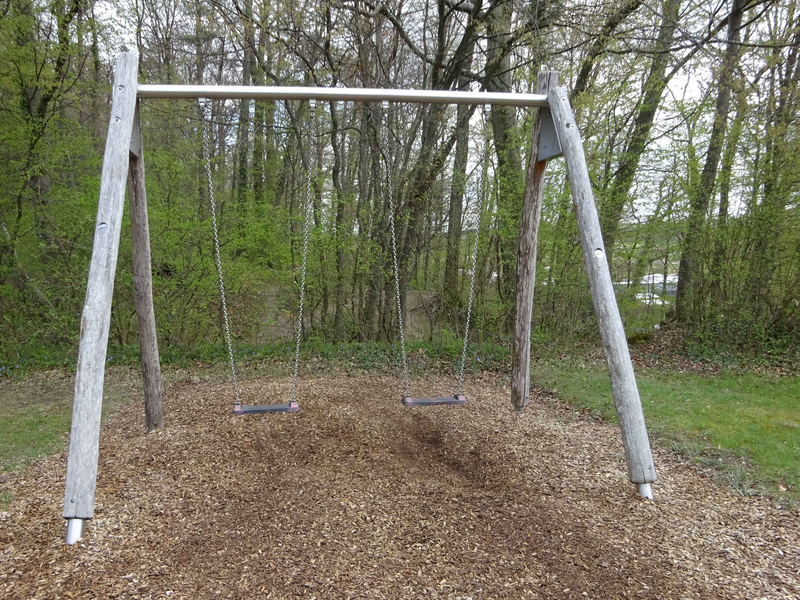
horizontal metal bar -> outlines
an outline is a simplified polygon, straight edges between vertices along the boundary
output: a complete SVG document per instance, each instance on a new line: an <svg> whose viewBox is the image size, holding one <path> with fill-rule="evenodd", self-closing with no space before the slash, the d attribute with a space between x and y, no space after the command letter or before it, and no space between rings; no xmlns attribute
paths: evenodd
<svg viewBox="0 0 800 600"><path fill-rule="evenodd" d="M546 95L515 93L483 92L469 92L434 90L407 90L391 89L303 87L176 85L139 84L137 96L141 99L194 99L198 98L221 99L298 100L371 102L387 101L392 102L443 104L482 104L527 107L543 107L548 105Z"/></svg>

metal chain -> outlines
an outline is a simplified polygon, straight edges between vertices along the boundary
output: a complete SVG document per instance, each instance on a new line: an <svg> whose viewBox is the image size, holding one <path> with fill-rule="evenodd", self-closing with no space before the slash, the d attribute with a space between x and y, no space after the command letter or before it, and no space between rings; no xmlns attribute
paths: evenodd
<svg viewBox="0 0 800 600"><path fill-rule="evenodd" d="M236 400L236 405L241 405L240 395L234 361L228 315L221 263L215 200L214 196L207 124L210 119L209 113L211 105L211 101L200 97L199 101L202 118L203 140L205 167L207 177L213 230L215 257L220 289L223 313L225 333Z"/></svg>
<svg viewBox="0 0 800 600"><path fill-rule="evenodd" d="M382 104L384 115L384 125L383 129L384 141L385 182L387 187L390 210L389 217L391 234L393 265L394 269L396 298L402 358L405 386L406 392L405 396L410 398L410 386L404 335L401 301L399 278L399 268L397 254L396 234L394 214L395 210L392 189L390 173L391 164L389 155L390 151L389 120L389 103L385 101Z"/></svg>
<svg viewBox="0 0 800 600"><path fill-rule="evenodd" d="M311 215L313 212L313 202L311 196L311 190L312 180L310 159L307 168L307 172L305 209L304 233L301 276L299 311L297 326L295 357L291 397L291 403L295 402L297 383L299 368L299 358L303 319L305 287L307 267L307 255ZM310 116L310 127L313 126L315 114L315 100L309 100ZM311 129L309 129L309 141L312 136Z"/></svg>
<svg viewBox="0 0 800 600"><path fill-rule="evenodd" d="M478 219L473 250L473 259L469 294L467 315L459 376L457 393L461 394L465 367L471 317L474 294L474 289L480 228L482 212L482 203L484 192L484 186L485 182L484 173L488 151L488 118L486 108L484 105L483 110L484 156L484 166L480 172L477 199L477 209Z"/></svg>

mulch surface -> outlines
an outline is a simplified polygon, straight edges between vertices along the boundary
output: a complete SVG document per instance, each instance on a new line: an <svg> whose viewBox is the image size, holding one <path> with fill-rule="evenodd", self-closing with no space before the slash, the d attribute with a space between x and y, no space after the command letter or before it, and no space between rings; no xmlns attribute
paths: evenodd
<svg viewBox="0 0 800 600"><path fill-rule="evenodd" d="M777 508L767 499L741 497L713 482L709 473L663 450L654 450L659 477L653 503L638 497L627 480L619 432L615 426L587 419L545 396L535 396L524 414L513 412L507 382L497 377L466 382L467 406L406 409L400 405L401 386L396 378L341 377L304 380L299 384L300 413L236 417L231 414L231 390L228 384L201 382L171 384L166 399L167 428L160 432L143 435L140 403L131 404L109 418L102 431L95 516L82 543L66 548L61 515L66 457L63 453L34 464L14 481L15 499L0 519L0 598L481 598L800 598L800 515ZM246 402L286 401L292 382L281 379L245 381L242 385ZM450 378L413 381L412 390L434 396L453 392Z"/></svg>

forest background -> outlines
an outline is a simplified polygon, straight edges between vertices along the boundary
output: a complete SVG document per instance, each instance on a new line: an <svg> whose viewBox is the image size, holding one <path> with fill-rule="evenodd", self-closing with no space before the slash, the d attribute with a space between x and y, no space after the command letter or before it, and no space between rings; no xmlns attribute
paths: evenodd
<svg viewBox="0 0 800 600"><path fill-rule="evenodd" d="M0 368L57 355L74 361L92 243L115 57L123 49L139 52L141 83L389 87L532 92L540 69L559 69L582 133L621 312L629 335L646 334L663 320L680 322L692 353L796 357L800 316L800 93L800 13L796 0L671 0L411 1L195 0L2 0L0 23ZM533 113L504 108L392 105L387 116L392 141L385 143L383 112L378 104L323 103L312 116L302 103L214 101L208 126L228 304L236 343L251 348L291 340L298 307L306 176L311 173L312 219L304 338L329 342L393 342L398 336L388 218L391 193L397 212L401 294L411 340L454 340L463 335L473 257L476 265L473 341L508 344L513 323L519 224ZM222 345L221 304L216 278L200 114L193 102L163 100L142 102L156 318L163 356ZM540 228L533 321L534 344L564 346L598 337L564 165L556 159L549 166ZM112 349L136 346L129 221L124 219L111 325ZM389 185L381 157L390 146Z"/></svg>

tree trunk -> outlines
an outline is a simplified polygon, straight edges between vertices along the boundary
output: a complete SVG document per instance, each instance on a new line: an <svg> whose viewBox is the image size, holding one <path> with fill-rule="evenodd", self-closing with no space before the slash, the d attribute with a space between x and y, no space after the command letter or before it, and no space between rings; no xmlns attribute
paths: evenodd
<svg viewBox="0 0 800 600"><path fill-rule="evenodd" d="M207 186L207 181L204 164L205 160L203 149L203 132L202 127L207 125L201 120L197 130L195 145L197 166L198 213L201 217L207 214L209 204ZM204 28L202 22L202 5L200 1L196 0L194 8L195 12L195 29L194 33L195 49L195 71L194 84L199 85L204 84L203 77L205 68L206 58L202 43L204 36Z"/></svg>
<svg viewBox="0 0 800 600"><path fill-rule="evenodd" d="M720 171L718 215L715 234L713 265L711 269L711 288L712 300L716 306L725 306L727 299L727 281L726 272L730 272L725 263L725 257L728 241L728 217L730 202L731 179L736 157L737 149L747 111L747 87L740 82L736 93L737 97L737 104L736 115L731 125L726 141L726 147L723 153Z"/></svg>
<svg viewBox="0 0 800 600"><path fill-rule="evenodd" d="M784 308L774 303L773 296L774 273L778 270L780 241L787 204L791 198L791 181L796 175L796 169L791 161L796 159L789 150L793 141L790 133L790 125L796 118L800 96L797 89L800 85L800 30L795 27L788 44L789 50L781 62L775 61L770 73L769 96L767 103L769 119L766 130L765 158L762 179L761 203L753 207L753 251L750 265L749 282L749 313L752 323L769 331Z"/></svg>
<svg viewBox="0 0 800 600"><path fill-rule="evenodd" d="M520 154L520 141L516 134L516 109L512 107L492 106L491 119L498 165L497 176L499 183L497 218L499 234L498 255L498 290L501 300L508 305L504 327L507 331L513 324L513 310L517 246L519 230L519 216L521 209L524 184ZM489 38L487 44L487 62L493 63L495 67L487 82L487 90L491 92L512 92L512 76L511 57L507 47L512 25L513 7L510 2L504 2L493 10L487 22Z"/></svg>
<svg viewBox="0 0 800 600"><path fill-rule="evenodd" d="M670 48L677 25L681 0L665 0L662 9L662 19L658 37L653 51L654 57L643 90L643 97L635 115L632 132L628 140L612 182L607 198L600 208L599 215L609 266L613 269L612 257L620 222L639 163L646 146L662 94L669 81L665 75L670 56Z"/></svg>
<svg viewBox="0 0 800 600"><path fill-rule="evenodd" d="M243 226L246 216L249 181L248 175L249 167L248 163L250 139L249 135L250 111L250 100L240 100L239 116L237 131L237 154L236 175L234 183L234 191L239 227ZM252 0L244 0L243 19L245 38L243 45L242 85L248 87L251 83L255 62L254 54L255 46L254 29L252 19Z"/></svg>
<svg viewBox="0 0 800 600"><path fill-rule="evenodd" d="M460 245L462 234L462 221L463 199L467 181L466 173L469 145L469 126L460 129L457 134L456 145L449 202L447 244L445 264L443 298L446 309L456 316L462 304L459 290L459 272ZM463 121L470 107L464 105L459 105L457 109L457 121ZM471 79L462 74L459 78L459 89L467 90ZM470 70L472 62L471 56L475 46L473 42L469 61L465 66L466 70Z"/></svg>
<svg viewBox="0 0 800 600"><path fill-rule="evenodd" d="M343 321L345 298L344 292L345 274L344 270L345 262L345 213L346 205L345 194L341 178L342 170L342 154L341 141L339 135L339 116L336 102L330 102L331 122L331 141L334 157L332 168L332 180L335 192L335 224L333 234L333 246L336 256L334 320L333 326L335 339L339 341L344 339L344 330Z"/></svg>
<svg viewBox="0 0 800 600"><path fill-rule="evenodd" d="M723 147L727 124L734 73L739 63L739 30L741 26L744 6L748 0L735 0L728 19L727 48L721 68L713 125L705 162L698 186L690 191L690 210L681 259L679 265L676 304L676 316L679 320L686 321L690 320L692 315L691 305L694 299L692 292L693 280L701 277L699 258L702 230L705 223L709 204L714 190L719 162Z"/></svg>

